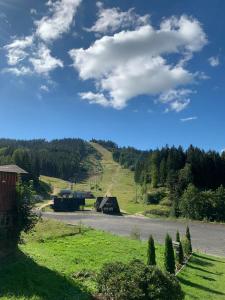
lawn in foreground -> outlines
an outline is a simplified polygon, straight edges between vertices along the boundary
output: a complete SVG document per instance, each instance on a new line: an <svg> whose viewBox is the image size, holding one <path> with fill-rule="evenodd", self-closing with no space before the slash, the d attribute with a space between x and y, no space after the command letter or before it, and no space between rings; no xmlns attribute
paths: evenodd
<svg viewBox="0 0 225 300"><path fill-rule="evenodd" d="M48 300L52 299L61 300L73 299L80 300L90 299L90 294L95 292L95 275L105 262L120 261L127 262L135 258L146 262L146 257L147 243L118 236L103 232L90 229L82 229L80 235L78 228L53 221L44 220L38 224L33 232L28 235L24 235L24 244L20 246L21 251L17 258L7 263L5 262L0 268L0 276L1 280L0 291L0 299L9 300ZM186 293L186 299L225 299L225 259L212 257L200 254L195 254L187 266L178 276L183 289ZM163 246L156 244L157 262L159 267L163 268Z"/></svg>

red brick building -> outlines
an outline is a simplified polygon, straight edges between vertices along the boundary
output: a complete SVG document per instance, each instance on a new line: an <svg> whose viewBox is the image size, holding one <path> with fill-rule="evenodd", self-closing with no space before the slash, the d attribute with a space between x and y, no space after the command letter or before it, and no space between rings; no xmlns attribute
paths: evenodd
<svg viewBox="0 0 225 300"><path fill-rule="evenodd" d="M17 209L16 190L16 186L18 179L18 175L27 174L27 172L15 165L5 165L0 167L0 257L4 256L10 252L11 242L13 235L14 228Z"/></svg>

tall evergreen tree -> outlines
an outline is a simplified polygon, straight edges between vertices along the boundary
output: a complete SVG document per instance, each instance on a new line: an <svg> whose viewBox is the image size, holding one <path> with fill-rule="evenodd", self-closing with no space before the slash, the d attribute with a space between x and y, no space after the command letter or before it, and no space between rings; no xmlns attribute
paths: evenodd
<svg viewBox="0 0 225 300"><path fill-rule="evenodd" d="M165 268L169 273L174 274L175 274L175 259L173 247L172 240L168 233L165 239L165 244L164 261Z"/></svg>
<svg viewBox="0 0 225 300"><path fill-rule="evenodd" d="M152 235L151 234L148 240L148 244L147 263L149 265L156 265L156 258L155 251L154 240Z"/></svg>
<svg viewBox="0 0 225 300"><path fill-rule="evenodd" d="M189 242L189 254L193 253L192 252L192 245L190 231L189 227L187 224L186 231L186 237Z"/></svg>
<svg viewBox="0 0 225 300"><path fill-rule="evenodd" d="M180 235L178 230L177 229L176 236L176 242L180 243L178 242L180 242Z"/></svg>
<svg viewBox="0 0 225 300"><path fill-rule="evenodd" d="M184 261L184 254L183 247L181 242L179 242L179 244L177 254L177 260L180 265L182 265Z"/></svg>

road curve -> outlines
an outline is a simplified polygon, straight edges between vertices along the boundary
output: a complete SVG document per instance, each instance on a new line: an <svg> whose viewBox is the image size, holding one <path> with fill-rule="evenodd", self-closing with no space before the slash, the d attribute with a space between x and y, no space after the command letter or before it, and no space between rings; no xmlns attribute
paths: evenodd
<svg viewBox="0 0 225 300"><path fill-rule="evenodd" d="M129 236L134 228L136 228L140 231L142 239L147 239L151 233L159 243L163 243L167 231L175 239L176 230L179 230L181 235L184 235L187 223L185 222L173 220L153 219L139 216L113 216L92 212L61 213L47 212L43 212L42 216L46 218L51 218L71 224L77 224L81 222L84 225L97 229L106 231L123 236ZM215 224L196 222L189 222L190 232L191 230L193 248L202 252L213 255L221 256L225 256L225 225L221 224Z"/></svg>

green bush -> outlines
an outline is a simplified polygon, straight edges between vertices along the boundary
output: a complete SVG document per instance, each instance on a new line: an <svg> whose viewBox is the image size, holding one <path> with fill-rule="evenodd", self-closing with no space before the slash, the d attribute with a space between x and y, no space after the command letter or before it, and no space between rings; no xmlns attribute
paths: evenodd
<svg viewBox="0 0 225 300"><path fill-rule="evenodd" d="M163 300L180 300L185 298L178 281L175 276L166 272L164 273L155 266L146 266L140 261L135 260L128 264L126 264L119 262L109 263L104 265L100 273L97 277L97 284L99 292L107 299L126 300L154 300L158 299Z"/></svg>
<svg viewBox="0 0 225 300"><path fill-rule="evenodd" d="M165 197L160 201L160 205L171 207L172 205L172 201L169 199L167 198L169 197Z"/></svg>
<svg viewBox="0 0 225 300"><path fill-rule="evenodd" d="M159 209L150 209L145 211L144 214L146 215L150 214L164 217L169 217L169 210L163 209L157 208Z"/></svg>
<svg viewBox="0 0 225 300"><path fill-rule="evenodd" d="M159 203L165 196L165 192L163 191L152 191L154 192L148 193L146 194L145 199L145 203L148 204L159 204Z"/></svg>

